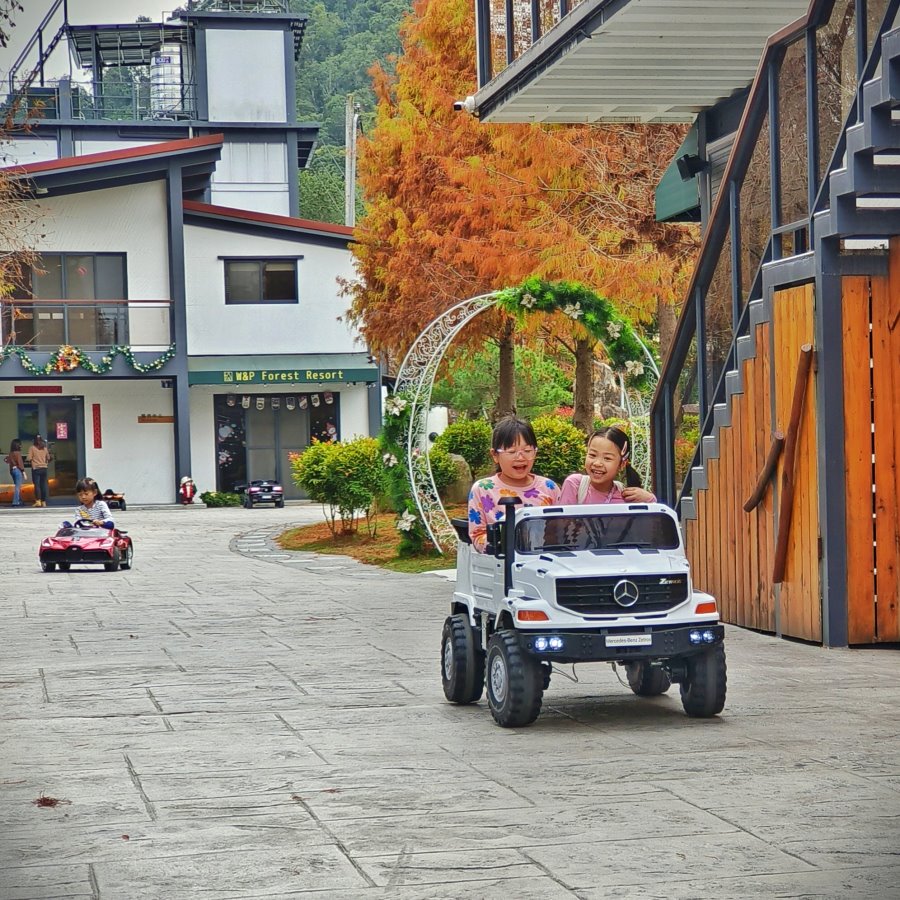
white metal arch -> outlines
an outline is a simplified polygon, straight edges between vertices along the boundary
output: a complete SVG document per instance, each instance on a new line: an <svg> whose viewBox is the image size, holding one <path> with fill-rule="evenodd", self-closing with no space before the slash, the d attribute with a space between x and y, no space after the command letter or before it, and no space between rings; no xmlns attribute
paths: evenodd
<svg viewBox="0 0 900 900"><path fill-rule="evenodd" d="M418 462L415 452L427 450L427 420L435 376L447 348L462 328L482 312L497 304L497 293L493 292L463 301L436 317L421 333L410 348L399 369L395 387L395 393L406 393L411 407L408 426L406 452L409 479L420 515L430 538L439 552L443 553L442 540L449 542L455 539L456 533L441 503L427 455L423 464Z"/></svg>
<svg viewBox="0 0 900 900"><path fill-rule="evenodd" d="M395 394L405 393L410 405L406 442L408 475L418 510L430 539L438 551L443 553L442 541L450 542L456 539L456 533L440 500L427 454L420 463L419 456L427 450L427 421L435 377L446 350L461 330L479 314L497 304L498 291L464 300L433 319L413 342L400 367L395 384ZM623 405L633 426L632 441L632 464L645 479L649 471L649 406L640 394L626 389L621 380ZM654 387L659 375L655 360L646 345L635 335L641 346L653 375Z"/></svg>

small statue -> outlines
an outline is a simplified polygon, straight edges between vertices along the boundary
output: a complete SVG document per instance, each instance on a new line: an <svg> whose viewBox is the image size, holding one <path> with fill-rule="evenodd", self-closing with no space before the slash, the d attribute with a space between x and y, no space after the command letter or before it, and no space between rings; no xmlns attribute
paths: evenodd
<svg viewBox="0 0 900 900"><path fill-rule="evenodd" d="M193 499L196 493L196 487L191 477L189 476L184 476L181 480L179 490L179 497L180 495L182 505L193 504Z"/></svg>

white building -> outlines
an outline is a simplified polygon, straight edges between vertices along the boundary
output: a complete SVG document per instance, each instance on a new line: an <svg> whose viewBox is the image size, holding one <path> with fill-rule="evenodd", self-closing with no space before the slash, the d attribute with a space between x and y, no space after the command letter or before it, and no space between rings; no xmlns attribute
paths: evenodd
<svg viewBox="0 0 900 900"><path fill-rule="evenodd" d="M48 115L7 148L9 172L29 183L40 218L39 260L13 298L1 302L0 445L18 436L26 448L37 432L52 442L51 497L70 504L74 480L87 473L135 503L172 502L181 475L191 474L200 490L227 490L250 478L277 477L291 496L300 496L290 479L289 454L303 449L313 439L377 433L381 423L377 367L346 320L340 282L353 277L348 228L296 218L298 167L309 158L317 126L295 123L293 64L305 23L290 14L239 11L231 0L228 11L184 12L176 23L63 27L75 55L89 51L96 77L91 94L72 90L69 80L42 89ZM145 106L115 107L101 80L105 65L141 65L151 58L161 74Z"/></svg>

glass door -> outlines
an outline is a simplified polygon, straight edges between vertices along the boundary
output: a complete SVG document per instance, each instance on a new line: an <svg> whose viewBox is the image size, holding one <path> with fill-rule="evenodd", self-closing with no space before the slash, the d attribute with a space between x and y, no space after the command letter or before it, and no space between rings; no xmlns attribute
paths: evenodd
<svg viewBox="0 0 900 900"><path fill-rule="evenodd" d="M26 456L37 434L41 434L51 450L51 459L48 469L48 484L50 503L69 504L73 502L75 484L84 466L83 423L83 399L79 397L56 397L51 399L33 398L26 400L5 399L0 402L0 420L4 431L22 440L22 453Z"/></svg>
<svg viewBox="0 0 900 900"><path fill-rule="evenodd" d="M79 477L79 443L81 438L83 418L81 414L82 406L80 398L61 398L52 400L43 401L44 415L43 434L51 449L51 461L48 471L51 501L55 498L65 498L66 502L72 502L75 484Z"/></svg>

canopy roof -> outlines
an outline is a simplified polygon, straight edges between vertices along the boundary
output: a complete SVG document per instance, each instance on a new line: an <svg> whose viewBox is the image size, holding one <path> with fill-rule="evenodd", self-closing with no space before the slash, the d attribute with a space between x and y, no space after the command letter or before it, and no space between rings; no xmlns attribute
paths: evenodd
<svg viewBox="0 0 900 900"><path fill-rule="evenodd" d="M748 85L753 79L767 38L807 13L810 0L585 0L474 96L475 112L483 121L566 123L634 121L645 122L692 122L698 113Z"/></svg>

